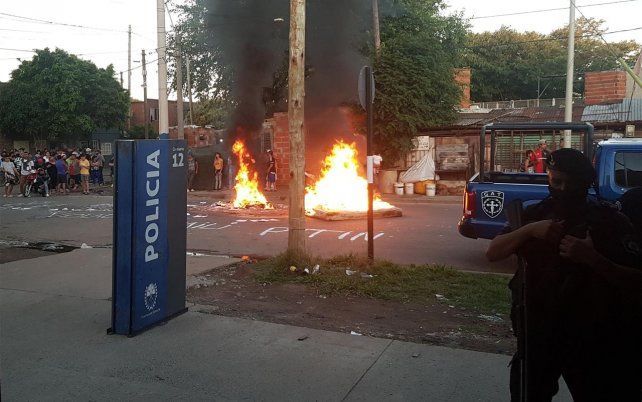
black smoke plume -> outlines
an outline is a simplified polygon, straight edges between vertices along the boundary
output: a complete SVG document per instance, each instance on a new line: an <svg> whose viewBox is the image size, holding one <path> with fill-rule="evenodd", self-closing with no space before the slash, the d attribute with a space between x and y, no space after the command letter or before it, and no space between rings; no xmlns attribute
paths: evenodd
<svg viewBox="0 0 642 402"><path fill-rule="evenodd" d="M360 68L368 62L363 48L371 42L372 13L370 0L308 0L306 11L306 148L311 151L317 150L322 153L336 139L352 135L345 113L339 110L340 106L357 101L357 79ZM241 127L251 134L259 130L266 115L266 88L274 88L275 77L287 78L288 37L289 29L289 0L210 0L206 27L211 30L230 73L232 98L235 102L235 110L231 118L229 129L236 130ZM282 102L282 110L287 112L287 104ZM281 92L287 100L287 87ZM268 90L268 95L275 95Z"/></svg>
<svg viewBox="0 0 642 402"><path fill-rule="evenodd" d="M205 27L212 31L213 44L216 48L227 73L235 108L229 126L232 131L240 127L249 131L257 131L261 126L265 113L262 96L263 88L270 85L274 71L278 67L282 50L287 44L287 31L284 39L282 32L284 23L279 20L287 16L289 8L287 0L210 0Z"/></svg>

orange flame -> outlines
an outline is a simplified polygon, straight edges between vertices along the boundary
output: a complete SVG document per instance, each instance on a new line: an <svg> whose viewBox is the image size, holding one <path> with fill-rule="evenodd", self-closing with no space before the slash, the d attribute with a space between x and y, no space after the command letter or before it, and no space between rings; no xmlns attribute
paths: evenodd
<svg viewBox="0 0 642 402"><path fill-rule="evenodd" d="M349 144L339 141L334 145L330 155L325 158L319 180L311 186L306 188L305 205L307 215L315 215L314 210L335 211L352 211L363 212L367 211L368 184L366 179L358 175L359 167L355 143ZM374 210L392 208L391 204L385 202L376 194L374 198L373 206Z"/></svg>
<svg viewBox="0 0 642 402"><path fill-rule="evenodd" d="M250 172L250 163L254 162L249 153L246 149L244 144L241 140L237 140L233 145L232 151L238 158L239 169L235 179L236 183L234 187L236 195L232 205L236 208L244 208L252 206L259 206L268 209L272 209L272 205L267 200L264 195L260 192L259 188L258 175L256 171Z"/></svg>

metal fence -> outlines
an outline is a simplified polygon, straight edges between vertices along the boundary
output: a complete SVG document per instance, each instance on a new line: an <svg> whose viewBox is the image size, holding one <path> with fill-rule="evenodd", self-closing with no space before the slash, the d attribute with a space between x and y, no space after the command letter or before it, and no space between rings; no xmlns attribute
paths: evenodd
<svg viewBox="0 0 642 402"><path fill-rule="evenodd" d="M506 109L532 107L559 107L561 108L565 106L565 98L551 98L547 99L533 99L513 100L503 101L481 102L476 102L471 104L471 107L477 107L481 109ZM582 97L577 97L573 99L573 105L583 105L584 101Z"/></svg>
<svg viewBox="0 0 642 402"><path fill-rule="evenodd" d="M506 172L518 172L526 156L527 150L535 150L538 146L539 140L543 139L547 140L548 148L550 152L560 148L560 140L564 137L562 132L547 132L536 133L530 132L498 133L496 137L495 156L495 163L498 170ZM575 149L581 150L583 142L584 133L572 133L571 147ZM490 152L489 144L487 144L487 152Z"/></svg>

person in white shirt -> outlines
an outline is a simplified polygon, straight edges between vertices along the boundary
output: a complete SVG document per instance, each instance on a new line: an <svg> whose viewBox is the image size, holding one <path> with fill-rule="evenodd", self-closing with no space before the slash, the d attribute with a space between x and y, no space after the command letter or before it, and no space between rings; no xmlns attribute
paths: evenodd
<svg viewBox="0 0 642 402"><path fill-rule="evenodd" d="M13 186L17 183L18 179L17 178L19 173L14 164L7 153L2 153L2 161L0 165L0 169L4 174L4 183L5 191L2 197L12 197Z"/></svg>
<svg viewBox="0 0 642 402"><path fill-rule="evenodd" d="M29 156L27 152L23 152L21 158L19 158L19 163L20 164L16 163L16 167L20 169L20 177L19 184L20 188L20 192L24 197L26 186L27 178L31 172L34 168L34 161L30 160ZM18 162L18 159L15 161Z"/></svg>

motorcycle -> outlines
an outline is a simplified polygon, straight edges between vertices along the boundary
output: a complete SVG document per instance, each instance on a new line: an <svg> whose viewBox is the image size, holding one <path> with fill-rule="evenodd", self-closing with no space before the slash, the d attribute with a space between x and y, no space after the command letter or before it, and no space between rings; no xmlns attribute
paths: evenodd
<svg viewBox="0 0 642 402"><path fill-rule="evenodd" d="M47 191L46 186L49 184L40 179L37 171L32 169L27 177L25 186L24 197L30 197L32 192L36 191L35 192L45 198ZM39 171L43 171L40 168Z"/></svg>
<svg viewBox="0 0 642 402"><path fill-rule="evenodd" d="M48 197L48 184L49 177L43 168L39 168L36 177L35 182L32 187L32 191L34 190L43 197Z"/></svg>
<svg viewBox="0 0 642 402"><path fill-rule="evenodd" d="M24 197L30 197L32 189L35 183L37 178L37 171L32 169L27 177L25 187L24 193Z"/></svg>

